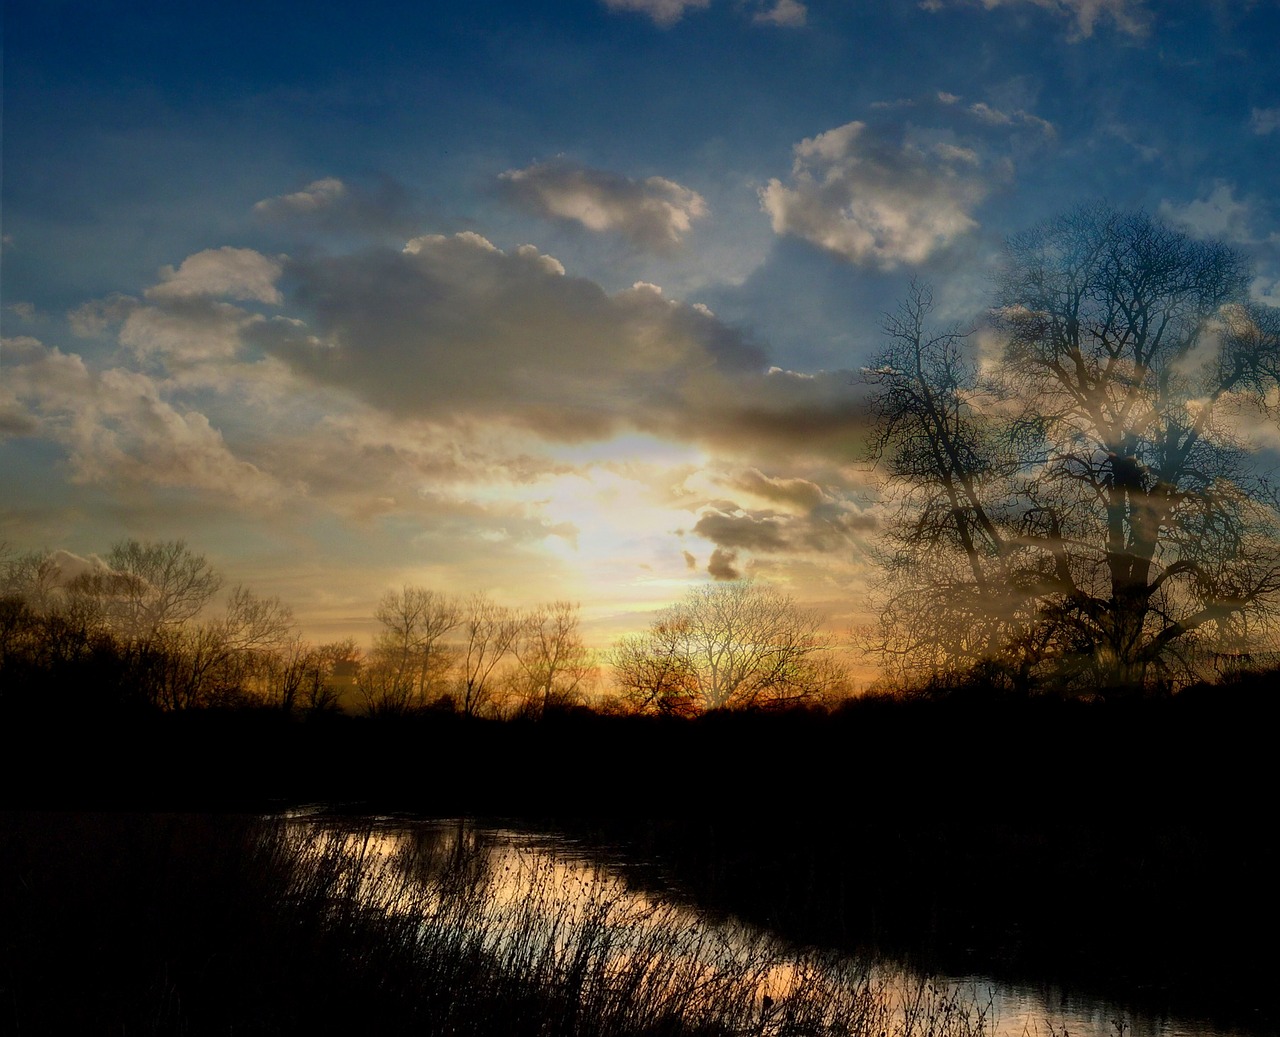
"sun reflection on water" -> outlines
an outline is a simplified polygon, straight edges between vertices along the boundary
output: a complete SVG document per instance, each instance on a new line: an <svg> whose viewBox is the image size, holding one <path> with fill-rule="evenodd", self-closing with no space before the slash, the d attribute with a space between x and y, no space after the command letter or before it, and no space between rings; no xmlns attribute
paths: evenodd
<svg viewBox="0 0 1280 1037"><path fill-rule="evenodd" d="M1231 1032L1167 1019L1145 1017L1049 989L1006 986L981 977L938 979L845 955L796 946L731 917L714 917L677 899L646 890L628 878L627 867L561 838L462 819L418 821L383 818L356 825L297 814L287 822L300 840L320 838L363 863L360 896L375 910L418 912L426 939L466 941L515 969L559 973L558 980L591 970L598 984L712 1019L729 1034L856 1034L862 1037L1238 1037ZM724 1018L727 1004L736 1018Z"/></svg>

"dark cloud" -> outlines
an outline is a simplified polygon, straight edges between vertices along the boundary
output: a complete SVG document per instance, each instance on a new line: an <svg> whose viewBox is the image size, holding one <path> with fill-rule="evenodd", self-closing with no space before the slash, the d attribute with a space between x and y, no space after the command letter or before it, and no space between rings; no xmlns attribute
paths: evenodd
<svg viewBox="0 0 1280 1037"><path fill-rule="evenodd" d="M875 511L861 509L852 502L840 499L813 483L798 479L772 479L755 470L749 470L730 480L757 496L772 496L798 506L795 510L748 509L729 502L718 502L704 507L692 531L724 549L762 555L799 555L815 553L832 554L849 550L877 526Z"/></svg>
<svg viewBox="0 0 1280 1037"><path fill-rule="evenodd" d="M789 546L785 534L785 520L768 513L755 515L744 513L728 514L718 511L704 511L692 530L722 547L757 551L774 552L786 550Z"/></svg>
<svg viewBox="0 0 1280 1037"><path fill-rule="evenodd" d="M569 441L602 437L625 426L651 431L692 431L702 411L715 412L736 401L740 384L761 378L763 355L753 344L702 308L668 300L657 287L643 283L611 295L594 282L566 275L560 263L529 245L504 253L476 234L415 238L404 251L372 249L354 254L298 260L287 266L295 301L308 313L308 327L276 322L253 329L259 343L314 379L351 390L383 409L405 416L447 421L498 420L527 427L550 439Z"/></svg>
<svg viewBox="0 0 1280 1037"><path fill-rule="evenodd" d="M719 401L691 416L699 435L726 449L750 444L760 455L782 460L799 452L826 454L852 460L865 454L865 437L871 425L868 388L853 371L832 371L809 375L774 368L757 377L737 379L732 399Z"/></svg>
<svg viewBox="0 0 1280 1037"><path fill-rule="evenodd" d="M731 581L741 578L741 572L736 566L737 553L733 551L716 547L711 556L706 570L715 580Z"/></svg>
<svg viewBox="0 0 1280 1037"><path fill-rule="evenodd" d="M823 488L816 483L803 478L771 478L756 468L750 468L735 474L731 484L745 491L770 500L798 506L811 510L830 500Z"/></svg>

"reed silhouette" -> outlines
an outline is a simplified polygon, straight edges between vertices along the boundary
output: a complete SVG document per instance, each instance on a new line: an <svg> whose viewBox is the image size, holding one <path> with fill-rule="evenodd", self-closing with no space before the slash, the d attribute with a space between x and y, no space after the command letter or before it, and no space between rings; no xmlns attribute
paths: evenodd
<svg viewBox="0 0 1280 1037"><path fill-rule="evenodd" d="M15 1033L290 1034L303 1032L340 1033L654 1037L839 1034L855 1037L980 1037L986 1027L983 1007L931 986L894 991L822 955L791 952L762 935L726 942L687 911L638 904L618 888L588 880L565 897L564 877L548 864L522 875L519 896L505 896L485 847L461 837L451 843L421 832L396 838L369 824L324 824L225 815L27 814L3 816L0 910L5 926L0 975L6 1028ZM774 974L778 978L766 1003L761 986Z"/></svg>

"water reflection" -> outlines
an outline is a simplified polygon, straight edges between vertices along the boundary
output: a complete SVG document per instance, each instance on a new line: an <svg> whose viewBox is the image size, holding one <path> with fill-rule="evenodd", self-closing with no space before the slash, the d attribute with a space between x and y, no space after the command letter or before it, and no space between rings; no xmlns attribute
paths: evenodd
<svg viewBox="0 0 1280 1037"><path fill-rule="evenodd" d="M660 1011L715 1025L716 1032L738 1034L859 1034L886 1037L1245 1037L1244 1031L1217 1029L1207 1024L1141 1015L1112 1004L1070 996L1059 989L1004 985L979 976L934 978L848 956L791 946L766 931L731 918L713 918L689 904L645 889L629 879L631 865L557 836L468 820L365 819L357 824L299 812L287 821L301 838L335 840L364 863L361 894L380 909L415 912L430 939L488 956L519 975L575 989L583 1011Z"/></svg>

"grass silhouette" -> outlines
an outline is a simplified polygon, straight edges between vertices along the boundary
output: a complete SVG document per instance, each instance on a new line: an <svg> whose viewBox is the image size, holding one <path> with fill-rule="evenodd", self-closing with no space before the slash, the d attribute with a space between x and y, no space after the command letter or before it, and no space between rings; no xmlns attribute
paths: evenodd
<svg viewBox="0 0 1280 1037"><path fill-rule="evenodd" d="M687 911L658 901L642 902L608 882L565 892L566 875L545 864L522 875L515 890L480 845L409 837L391 840L369 824L333 827L236 814L6 814L3 827L3 1013L5 1029L12 1033L239 1034L333 1033L504 1034L528 1037L842 1034L899 1037L979 1037L987 1026L981 1008L925 984L894 992L864 973L814 953L797 955L765 935L728 938Z"/></svg>

